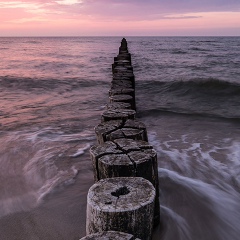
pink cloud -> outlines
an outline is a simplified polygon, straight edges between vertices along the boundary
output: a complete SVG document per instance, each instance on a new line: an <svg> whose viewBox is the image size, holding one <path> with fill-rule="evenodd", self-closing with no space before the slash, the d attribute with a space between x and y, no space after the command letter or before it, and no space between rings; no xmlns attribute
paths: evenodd
<svg viewBox="0 0 240 240"><path fill-rule="evenodd" d="M12 0L8 1L0 1L0 34L7 34L1 29L14 28L25 34L29 29L30 34L37 34L42 35L46 34L69 35L114 35L122 33L127 33L135 35L148 34L152 35L161 33L160 30L168 35L170 31L184 31L187 29L195 29L197 25L206 30L210 26L222 27L218 25L226 26L223 23L229 22L227 27L240 29L240 4L239 0L180 0L90 0ZM229 13L222 18L222 12L227 12ZM213 12L217 14L211 16Z"/></svg>
<svg viewBox="0 0 240 240"><path fill-rule="evenodd" d="M14 3L20 3L18 4L26 3L38 5L39 9L54 13L57 11L70 15L77 15L75 14L90 16L93 18L99 18L112 21L113 20L136 20L159 19L168 14L180 14L202 12L234 11L240 11L240 2L237 0L201 0L203 1L195 0L147 0L149 1L141 0L68 0L22 0L24 1L14 0Z"/></svg>

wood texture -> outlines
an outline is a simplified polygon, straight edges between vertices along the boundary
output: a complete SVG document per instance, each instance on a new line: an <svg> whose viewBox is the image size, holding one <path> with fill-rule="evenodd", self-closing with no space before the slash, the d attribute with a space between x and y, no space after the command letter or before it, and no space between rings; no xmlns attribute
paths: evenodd
<svg viewBox="0 0 240 240"><path fill-rule="evenodd" d="M94 170L95 181L106 178L123 177L142 177L148 180L152 183L156 190L155 208L154 217L154 225L157 225L160 221L159 189L158 170L157 157L157 153L149 143L145 141L128 139L124 138L120 138L113 141L106 142L101 145L94 146L90 149L90 153Z"/></svg>
<svg viewBox="0 0 240 240"><path fill-rule="evenodd" d="M85 237L80 239L81 240L141 240L137 238L136 238L132 235L125 233L113 231L109 231L107 232L103 232L90 235L89 235Z"/></svg>
<svg viewBox="0 0 240 240"><path fill-rule="evenodd" d="M109 110L124 109L131 109L131 105L130 103L116 102L112 102L114 103L110 103L106 105L106 109Z"/></svg>
<svg viewBox="0 0 240 240"><path fill-rule="evenodd" d="M87 198L87 219L86 230L87 234L91 234L103 231L116 231L125 232L144 240L150 240L152 236L153 220L155 194L155 190L152 184L144 178L134 177L132 178L113 178L103 179L93 185L89 190Z"/></svg>
<svg viewBox="0 0 240 240"><path fill-rule="evenodd" d="M135 98L134 100L133 96L125 94L116 94L118 95L113 95L109 96L110 103L115 102L121 102L130 103L131 105L131 109L135 109Z"/></svg>
<svg viewBox="0 0 240 240"><path fill-rule="evenodd" d="M110 109L112 110L108 110L104 112L103 111L101 118L102 122L113 120L121 120L125 121L129 119L135 119L135 117L136 111L135 111L131 109Z"/></svg>
<svg viewBox="0 0 240 240"><path fill-rule="evenodd" d="M139 140L148 141L146 126L143 123L136 120L129 119L125 121L125 122L121 120L113 120L101 123L95 127L95 131L97 138L97 143L102 144L107 141L112 141L119 138L124 138L128 139Z"/></svg>

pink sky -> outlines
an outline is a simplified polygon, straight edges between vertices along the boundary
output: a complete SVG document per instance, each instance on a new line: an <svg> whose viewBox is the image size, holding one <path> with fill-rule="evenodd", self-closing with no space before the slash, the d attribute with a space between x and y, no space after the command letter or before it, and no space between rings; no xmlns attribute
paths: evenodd
<svg viewBox="0 0 240 240"><path fill-rule="evenodd" d="M44 0L10 0L8 1L0 1L0 36L200 36L205 36L209 35L214 36L240 36L240 0L137 0Z"/></svg>

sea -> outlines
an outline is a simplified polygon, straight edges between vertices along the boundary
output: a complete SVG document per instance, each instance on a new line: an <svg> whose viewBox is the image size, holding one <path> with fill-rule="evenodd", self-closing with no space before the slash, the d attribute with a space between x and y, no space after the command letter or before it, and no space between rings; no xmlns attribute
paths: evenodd
<svg viewBox="0 0 240 240"><path fill-rule="evenodd" d="M86 199L88 190L93 184L93 172L88 149L97 142L93 128L101 122L101 115L108 101L108 93L112 79L111 66L119 48L122 37L0 37L0 240L77 240L86 235ZM154 231L153 240L239 240L240 232L240 37L126 37L132 58L132 63L136 80L136 93L137 119L147 126L149 141L157 152L160 190L161 223Z"/></svg>

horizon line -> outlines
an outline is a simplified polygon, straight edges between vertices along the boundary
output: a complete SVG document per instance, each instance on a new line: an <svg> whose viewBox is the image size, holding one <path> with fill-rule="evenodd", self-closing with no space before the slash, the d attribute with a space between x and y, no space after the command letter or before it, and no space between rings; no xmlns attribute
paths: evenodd
<svg viewBox="0 0 240 240"><path fill-rule="evenodd" d="M30 35L14 36L8 35L10 36L5 35L7 36L0 36L0 38L3 37L43 37L41 38L50 37L56 37L54 38L61 37L97 37L240 37L240 35L120 35L122 36L118 35L72 35L74 36L68 35Z"/></svg>

